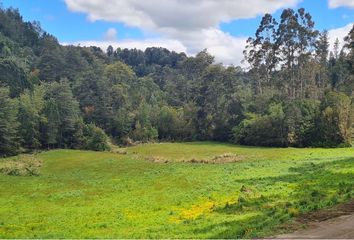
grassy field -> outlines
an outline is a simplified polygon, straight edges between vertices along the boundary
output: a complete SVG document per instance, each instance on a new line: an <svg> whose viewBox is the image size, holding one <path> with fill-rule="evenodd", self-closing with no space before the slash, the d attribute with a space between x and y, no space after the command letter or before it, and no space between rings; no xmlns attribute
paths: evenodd
<svg viewBox="0 0 354 240"><path fill-rule="evenodd" d="M125 149L118 149L119 153L107 153L67 150L58 150L40 153L34 157L40 161L39 176L10 176L0 172L0 238L242 238L269 236L279 231L279 227L291 222L293 218L303 213L329 207L338 203L347 201L354 196L354 149L287 149L242 147L230 144L207 143L170 143L143 145ZM17 157L0 160L0 164L18 161ZM200 163L208 161L215 163L210 164Z"/></svg>

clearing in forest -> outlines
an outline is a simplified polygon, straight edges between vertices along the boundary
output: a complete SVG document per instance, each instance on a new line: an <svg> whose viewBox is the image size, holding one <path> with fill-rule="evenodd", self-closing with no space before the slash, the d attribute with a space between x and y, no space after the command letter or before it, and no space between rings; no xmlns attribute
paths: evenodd
<svg viewBox="0 0 354 240"><path fill-rule="evenodd" d="M329 208L334 205L351 200L354 193L354 148L330 149L307 149L246 147L208 142L195 143L171 143L149 144L123 149L116 149L115 153L66 150L57 150L40 153L34 156L16 157L0 160L0 238L245 238L271 236L286 231L288 225L297 217L316 210ZM8 170L17 163L20 168L14 172ZM31 159L31 164L27 164L27 159Z"/></svg>

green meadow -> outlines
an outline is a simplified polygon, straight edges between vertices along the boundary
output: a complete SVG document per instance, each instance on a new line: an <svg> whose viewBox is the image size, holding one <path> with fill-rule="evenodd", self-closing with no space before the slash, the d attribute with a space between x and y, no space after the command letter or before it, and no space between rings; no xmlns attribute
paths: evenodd
<svg viewBox="0 0 354 240"><path fill-rule="evenodd" d="M112 152L100 152L65 150L57 150L39 153L33 157L42 163L34 175L21 175L0 173L0 238L246 238L270 236L285 231L287 226L299 215L348 201L354 197L354 148L323 149L267 148L247 147L208 142L195 143L166 143L141 145L124 149L116 149ZM0 160L0 168L10 162L15 163L22 157L14 157Z"/></svg>

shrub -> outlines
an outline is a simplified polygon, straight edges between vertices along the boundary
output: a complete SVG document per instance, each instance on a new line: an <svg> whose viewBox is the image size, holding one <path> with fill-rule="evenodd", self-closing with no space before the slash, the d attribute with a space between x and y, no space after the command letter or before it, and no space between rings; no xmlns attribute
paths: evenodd
<svg viewBox="0 0 354 240"><path fill-rule="evenodd" d="M253 114L247 114L247 118L234 128L233 129L233 136L236 143L248 145L270 146L274 146L283 147L287 146L287 134L285 126L285 115L282 108L281 104L273 104L269 107L268 114L263 115Z"/></svg>
<svg viewBox="0 0 354 240"><path fill-rule="evenodd" d="M142 126L139 121L138 121L135 126L135 128L129 135L129 137L135 141L147 142L156 140L158 137L158 133L157 129L149 125L145 126Z"/></svg>
<svg viewBox="0 0 354 240"><path fill-rule="evenodd" d="M103 151L110 150L110 148L108 142L108 137L103 130L97 127L93 124L89 124L85 126L84 131L84 139L85 137L84 144L84 148L88 150L99 151Z"/></svg>
<svg viewBox="0 0 354 240"><path fill-rule="evenodd" d="M156 124L157 126L159 139L170 140L182 140L191 139L193 134L195 134L195 130L193 125L194 111L192 104L187 104L182 108L177 108L165 106L161 108L157 117Z"/></svg>
<svg viewBox="0 0 354 240"><path fill-rule="evenodd" d="M350 146L353 130L352 126L353 124L353 106L349 97L343 93L333 92L328 92L321 104L321 112L319 118L317 129L318 135L318 143L315 145L327 147Z"/></svg>
<svg viewBox="0 0 354 240"><path fill-rule="evenodd" d="M288 139L289 145L297 147L304 147L311 146L314 141L316 141L316 128L316 117L319 111L319 101L307 99L299 99L289 102L286 106L286 123L288 130Z"/></svg>

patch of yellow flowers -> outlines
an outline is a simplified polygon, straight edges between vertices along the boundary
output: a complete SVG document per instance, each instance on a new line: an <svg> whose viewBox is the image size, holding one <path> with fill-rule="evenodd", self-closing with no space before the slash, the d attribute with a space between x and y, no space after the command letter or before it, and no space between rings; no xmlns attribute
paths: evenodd
<svg viewBox="0 0 354 240"><path fill-rule="evenodd" d="M184 208L176 208L175 211L179 212L178 216L174 216L170 218L170 222L175 223L180 223L184 221L188 221L195 220L201 217L211 213L220 207L223 207L228 204L230 205L234 204L238 202L238 198L236 199L231 199L220 201L207 200L198 204L193 205L189 208L188 209Z"/></svg>

